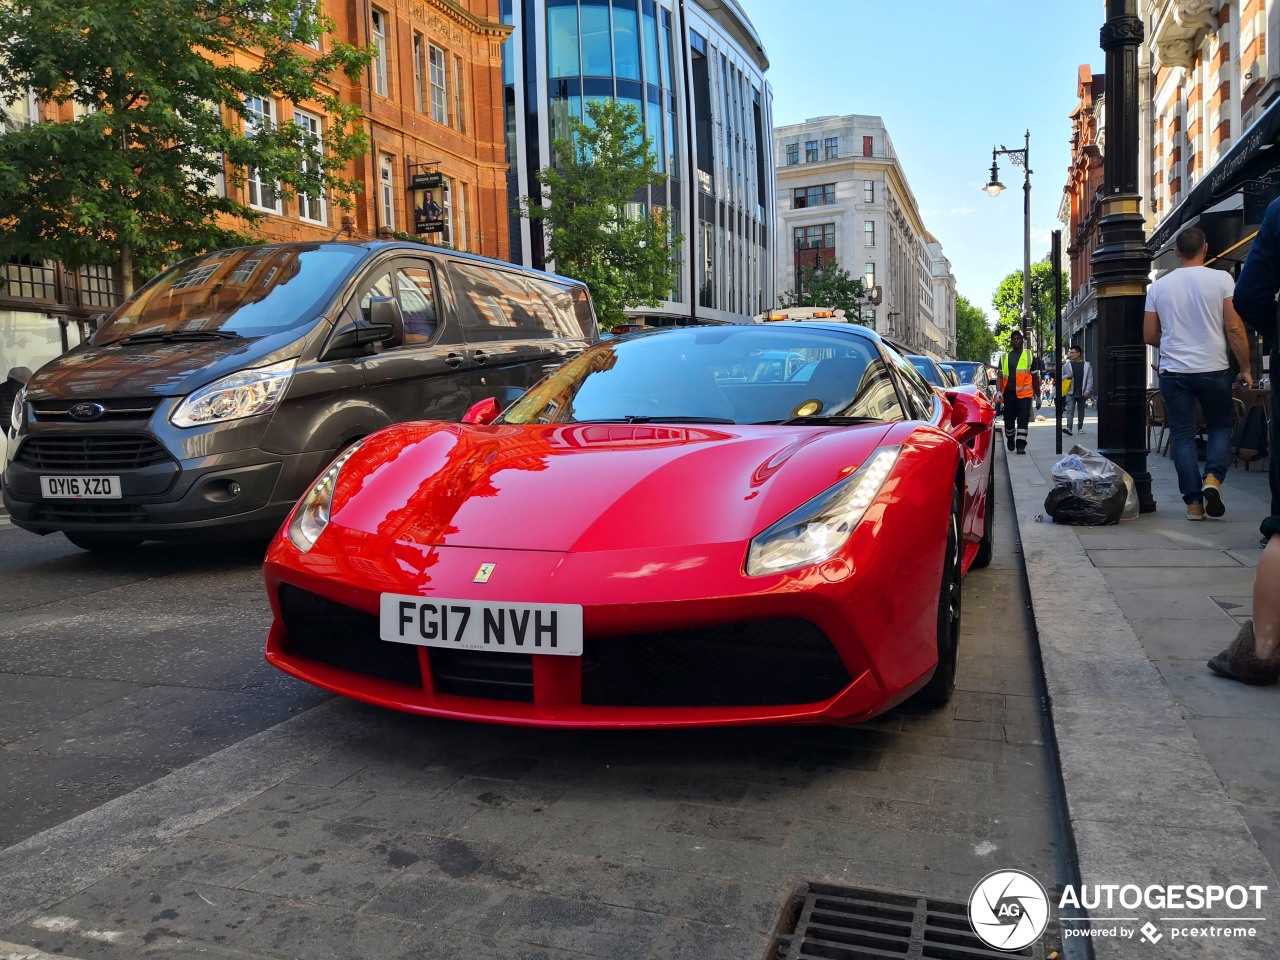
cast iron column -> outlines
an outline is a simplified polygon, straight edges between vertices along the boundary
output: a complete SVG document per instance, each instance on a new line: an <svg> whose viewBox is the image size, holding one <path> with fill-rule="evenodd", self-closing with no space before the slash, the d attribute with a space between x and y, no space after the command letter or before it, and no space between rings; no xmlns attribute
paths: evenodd
<svg viewBox="0 0 1280 960"><path fill-rule="evenodd" d="M1100 33L1100 44L1105 53L1106 141L1099 245L1091 258L1098 298L1099 356L1094 358L1095 380L1098 392L1099 452L1128 471L1135 479L1141 512L1152 512L1156 508L1147 467L1146 399L1146 348L1143 341L1144 300L1150 269L1138 183L1139 141L1138 50L1143 38L1143 24L1136 12L1137 0L1106 0L1107 19Z"/></svg>

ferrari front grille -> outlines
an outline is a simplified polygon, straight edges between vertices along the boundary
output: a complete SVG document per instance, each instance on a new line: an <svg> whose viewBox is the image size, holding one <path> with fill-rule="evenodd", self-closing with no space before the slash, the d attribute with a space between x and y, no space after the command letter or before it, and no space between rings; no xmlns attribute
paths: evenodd
<svg viewBox="0 0 1280 960"><path fill-rule="evenodd" d="M824 632L809 621L794 619L772 619L707 627L587 639L583 657L582 702L602 706L659 707L715 706L769 706L816 703L831 698L852 681L846 667Z"/></svg>
<svg viewBox="0 0 1280 960"><path fill-rule="evenodd" d="M340 669L422 688L417 646L382 641L379 636L378 617L283 583L279 590L279 603L287 636L286 651L291 655L325 664Z"/></svg>

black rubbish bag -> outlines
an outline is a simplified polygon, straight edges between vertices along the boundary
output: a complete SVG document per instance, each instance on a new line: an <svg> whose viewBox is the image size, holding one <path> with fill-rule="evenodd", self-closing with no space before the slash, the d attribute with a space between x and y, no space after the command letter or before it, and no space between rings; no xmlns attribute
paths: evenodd
<svg viewBox="0 0 1280 960"><path fill-rule="evenodd" d="M1122 479L1091 479L1082 483L1060 483L1048 493L1045 503L1045 512L1058 524L1092 526L1118 524L1126 505L1127 489Z"/></svg>

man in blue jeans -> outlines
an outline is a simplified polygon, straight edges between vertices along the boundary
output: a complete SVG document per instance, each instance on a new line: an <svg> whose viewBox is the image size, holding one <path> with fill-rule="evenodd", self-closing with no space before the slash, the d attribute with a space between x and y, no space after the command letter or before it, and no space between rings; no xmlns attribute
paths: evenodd
<svg viewBox="0 0 1280 960"><path fill-rule="evenodd" d="M1240 365L1242 379L1252 384L1248 337L1233 304L1234 281L1229 273L1204 266L1209 247L1202 230L1193 226L1180 232L1175 243L1178 267L1152 283L1147 292L1144 321L1144 342L1160 348L1159 375L1172 437L1172 453L1188 521L1225 515L1225 504L1220 490L1230 459L1230 436L1233 418L1232 383L1228 357L1228 344ZM1203 415L1207 439L1205 474L1200 475L1196 445L1198 431L1197 402Z"/></svg>

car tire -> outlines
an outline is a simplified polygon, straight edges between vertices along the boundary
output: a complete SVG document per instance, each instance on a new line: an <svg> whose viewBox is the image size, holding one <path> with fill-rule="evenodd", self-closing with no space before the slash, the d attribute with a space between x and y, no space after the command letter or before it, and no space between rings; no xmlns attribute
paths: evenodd
<svg viewBox="0 0 1280 960"><path fill-rule="evenodd" d="M104 537L96 535L70 532L64 531L64 536L75 546L86 551L98 553L121 553L136 549L141 543L142 539Z"/></svg>
<svg viewBox="0 0 1280 960"><path fill-rule="evenodd" d="M949 701L956 687L961 611L961 585L962 555L959 536L961 497L959 489L954 492L949 522L949 532L941 579L937 631L938 664L931 679L916 695L915 701L926 706L942 706Z"/></svg>
<svg viewBox="0 0 1280 960"><path fill-rule="evenodd" d="M972 564L972 568L985 568L991 563L994 554L995 522L994 515L996 502L995 489L994 447L990 455L991 459L984 509L985 509L983 534Z"/></svg>

